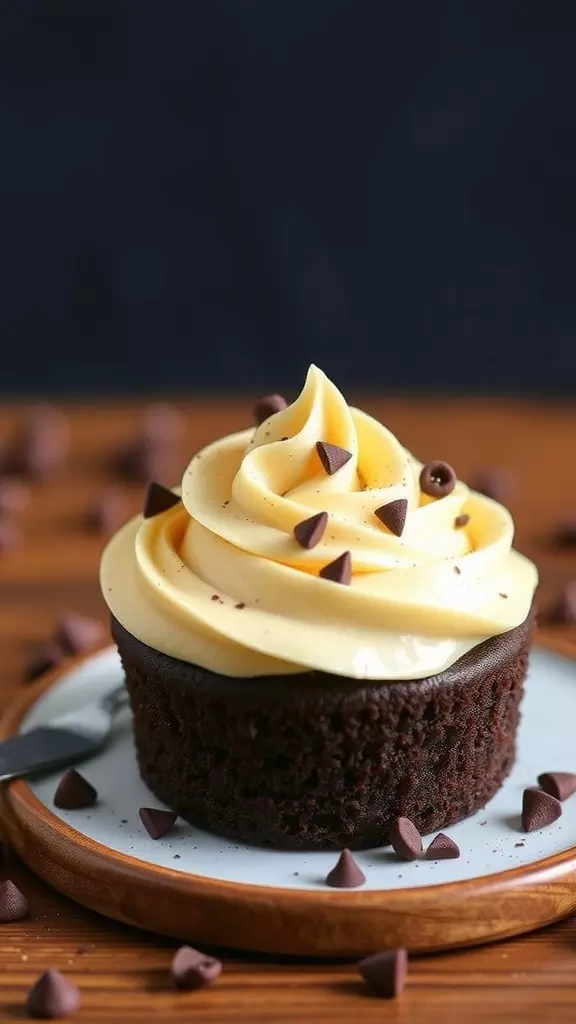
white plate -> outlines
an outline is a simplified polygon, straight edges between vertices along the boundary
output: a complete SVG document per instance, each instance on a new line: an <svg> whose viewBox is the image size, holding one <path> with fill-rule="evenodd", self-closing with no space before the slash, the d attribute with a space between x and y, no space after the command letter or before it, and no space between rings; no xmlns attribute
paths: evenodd
<svg viewBox="0 0 576 1024"><path fill-rule="evenodd" d="M460 860L401 863L388 848L354 853L368 880L362 890L394 890L471 879L530 864L576 845L576 795L564 803L562 818L548 828L528 835L521 831L519 815L524 787L534 785L540 772L556 770L576 771L575 727L576 717L576 664L544 649L536 649L532 655L521 724L517 762L509 779L484 810L447 830L462 850ZM33 792L52 812L84 835L109 848L146 862L210 879L300 890L324 888L324 880L335 861L335 853L277 852L231 842L194 828L179 818L176 829L162 840L152 841L139 821L138 809L143 806L161 806L139 778L130 727L130 713L124 712L118 721L112 744L103 752L79 768L98 791L99 803L89 810L63 811L53 806L53 795L60 773L31 782ZM117 653L110 648L94 656L62 678L33 707L22 725L23 730L38 726L116 686L123 676Z"/></svg>

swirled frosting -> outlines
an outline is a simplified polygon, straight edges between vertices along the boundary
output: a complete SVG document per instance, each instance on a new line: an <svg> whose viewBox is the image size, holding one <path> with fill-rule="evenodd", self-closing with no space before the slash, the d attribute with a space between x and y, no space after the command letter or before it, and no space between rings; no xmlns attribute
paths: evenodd
<svg viewBox="0 0 576 1024"><path fill-rule="evenodd" d="M395 680L436 675L484 639L519 626L529 612L537 579L534 564L512 549L513 521L506 508L458 483L449 495L435 499L421 492L419 481L422 466L381 423L347 404L340 391L313 365L298 399L257 427L220 439L195 455L182 478L181 502L157 516L133 519L111 540L102 559L101 580L104 597L112 613L135 637L164 653L230 676L293 674L312 669L353 678ZM318 512L326 512L329 518L321 540L309 550L295 540L294 527ZM375 516L376 509L400 498L406 501L406 521L398 537ZM352 580L347 586L319 576L320 570L346 552L351 552ZM348 451L350 458L333 475L326 472L315 446L319 440ZM454 523L462 515L470 517L463 527Z"/></svg>

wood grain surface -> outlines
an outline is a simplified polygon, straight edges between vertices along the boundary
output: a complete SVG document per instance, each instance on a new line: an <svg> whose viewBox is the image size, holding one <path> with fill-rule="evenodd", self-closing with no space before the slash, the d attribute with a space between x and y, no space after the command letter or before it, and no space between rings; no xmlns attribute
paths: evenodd
<svg viewBox="0 0 576 1024"><path fill-rule="evenodd" d="M415 1024L441 1019L444 1024L487 1021L560 1022L576 1020L576 927L573 918L522 938L461 952L412 958L406 992L393 1003L365 995L351 962L307 961L222 952L226 969L215 987L184 995L171 990L168 969L175 943L107 921L56 894L31 874L12 856L1 870L26 892L31 908L31 920L0 926L0 1022L23 1020L25 991L46 967L58 967L80 985L84 1002L74 1020L92 1022L154 1021L255 1022L383 1020ZM19 548L0 557L0 701L4 707L22 684L23 667L36 645L49 635L61 613L72 609L105 617L97 588L97 567L103 539L86 534L84 520L90 501L112 482L107 462L118 441L135 431L142 411L138 403L69 406L74 447L68 465L54 481L32 485L32 503L15 518L23 536ZM441 399L372 399L363 400L362 407L383 419L421 459L443 458L453 462L463 479L488 465L513 469L512 492L508 502L517 522L517 546L535 560L542 573L541 606L576 574L576 552L560 552L549 542L557 519L576 514L576 487L572 459L576 438L576 410L567 404ZM187 408L189 454L216 436L246 425L250 399L242 402L197 402ZM0 410L0 439L22 412L7 406ZM125 489L132 508L137 511L144 488L135 484ZM576 627L562 627L557 634L569 642L576 637Z"/></svg>

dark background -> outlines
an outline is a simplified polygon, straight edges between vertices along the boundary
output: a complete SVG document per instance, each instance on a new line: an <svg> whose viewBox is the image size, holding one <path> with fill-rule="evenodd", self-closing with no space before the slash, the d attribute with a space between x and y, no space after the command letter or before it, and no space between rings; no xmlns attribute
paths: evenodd
<svg viewBox="0 0 576 1024"><path fill-rule="evenodd" d="M0 333L2 352L0 392L42 394L295 387L313 359L341 384L378 389L573 393L576 370L576 110L574 17L569 3L368 3L196 0L185 3L97 0L0 3Z"/></svg>

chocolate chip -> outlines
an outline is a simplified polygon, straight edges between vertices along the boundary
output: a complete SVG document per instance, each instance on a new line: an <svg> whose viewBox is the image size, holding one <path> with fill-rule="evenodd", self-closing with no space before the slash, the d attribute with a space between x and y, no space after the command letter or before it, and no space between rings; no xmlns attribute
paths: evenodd
<svg viewBox="0 0 576 1024"><path fill-rule="evenodd" d="M426 859L433 860L456 859L460 857L460 850L456 843L449 837L443 833L439 833L431 842L428 847L426 853Z"/></svg>
<svg viewBox="0 0 576 1024"><path fill-rule="evenodd" d="M393 824L390 830L390 842L397 856L404 860L409 861L417 859L422 854L423 846L421 836L416 827L411 820L405 817L399 817Z"/></svg>
<svg viewBox="0 0 576 1024"><path fill-rule="evenodd" d="M173 826L177 818L177 813L160 809L143 807L139 809L139 816L144 826L152 839L156 840L163 837Z"/></svg>
<svg viewBox="0 0 576 1024"><path fill-rule="evenodd" d="M110 489L98 497L89 508L86 514L86 526L90 531L104 536L108 536L115 532L128 517L127 503L123 494L116 489Z"/></svg>
<svg viewBox="0 0 576 1024"><path fill-rule="evenodd" d="M454 527L459 528L466 526L470 520L470 516L467 514L461 514L456 517L454 521Z"/></svg>
<svg viewBox="0 0 576 1024"><path fill-rule="evenodd" d="M59 666L63 660L65 655L60 645L53 641L49 641L40 645L33 654L24 672L24 680L27 682L32 682L47 672Z"/></svg>
<svg viewBox="0 0 576 1024"><path fill-rule="evenodd" d="M271 416L281 411L286 408L288 404L285 398L278 394L272 394L264 397L255 404L253 411L254 422L258 426Z"/></svg>
<svg viewBox="0 0 576 1024"><path fill-rule="evenodd" d="M556 821L562 815L562 808L560 802L554 797L547 793L535 788L526 788L523 793L522 816L522 826L526 832L542 829Z"/></svg>
<svg viewBox="0 0 576 1024"><path fill-rule="evenodd" d="M562 548L576 548L576 519L560 522L554 530L553 539L555 546Z"/></svg>
<svg viewBox="0 0 576 1024"><path fill-rule="evenodd" d="M408 970L408 956L405 949L401 948L393 950L388 950L374 954L358 962L357 967L362 977L373 994L386 998L396 998L404 989L406 982Z"/></svg>
<svg viewBox="0 0 576 1024"><path fill-rule="evenodd" d="M461 574L461 570L458 566L454 566L454 572L459 575Z"/></svg>
<svg viewBox="0 0 576 1024"><path fill-rule="evenodd" d="M361 870L348 849L343 849L335 866L328 874L326 880L326 884L332 887L343 888L354 888L363 885L366 880L364 873Z"/></svg>
<svg viewBox="0 0 576 1024"><path fill-rule="evenodd" d="M182 499L171 490L154 481L149 483L144 503L143 516L145 519L153 517L168 510L178 504Z"/></svg>
<svg viewBox="0 0 576 1024"><path fill-rule="evenodd" d="M17 547L19 537L18 532L10 518L0 518L0 554L7 553Z"/></svg>
<svg viewBox="0 0 576 1024"><path fill-rule="evenodd" d="M33 1018L50 1019L61 1019L71 1016L80 1008L80 992L76 985L57 970L50 969L44 972L29 991L26 1003L26 1009L29 1016Z"/></svg>
<svg viewBox="0 0 576 1024"><path fill-rule="evenodd" d="M542 790L560 801L564 801L576 791L576 774L561 771L543 773L538 776L538 782Z"/></svg>
<svg viewBox="0 0 576 1024"><path fill-rule="evenodd" d="M14 921L25 919L29 916L29 906L26 898L10 879L0 884L0 923L8 923Z"/></svg>
<svg viewBox="0 0 576 1024"><path fill-rule="evenodd" d="M469 485L472 489L498 502L502 503L506 501L510 494L512 485L512 478L510 473L505 470L494 468L479 471L472 479Z"/></svg>
<svg viewBox="0 0 576 1024"><path fill-rule="evenodd" d="M391 533L397 536L401 536L403 532L405 524L408 504L406 499L397 499L386 504L375 510L375 515Z"/></svg>
<svg viewBox="0 0 576 1024"><path fill-rule="evenodd" d="M328 475L333 475L352 458L352 454L348 451L338 446L319 440L316 444L316 450L325 471Z"/></svg>
<svg viewBox="0 0 576 1024"><path fill-rule="evenodd" d="M10 515L21 510L28 504L29 498L29 488L19 480L7 478L0 480L0 515Z"/></svg>
<svg viewBox="0 0 576 1024"><path fill-rule="evenodd" d="M448 463L438 460L427 463L423 468L420 474L420 487L423 492L428 495L436 498L440 498L449 495L454 489L457 479L455 471Z"/></svg>
<svg viewBox="0 0 576 1024"><path fill-rule="evenodd" d="M70 769L61 778L54 795L54 805L61 809L72 810L85 808L94 805L97 799L97 791L81 774L74 769Z"/></svg>
<svg viewBox="0 0 576 1024"><path fill-rule="evenodd" d="M69 427L67 419L59 409L51 406L42 406L35 409L20 427L9 444L3 462L3 471L8 474L25 475L37 480L47 478L60 467L69 450Z"/></svg>
<svg viewBox="0 0 576 1024"><path fill-rule="evenodd" d="M76 953L79 955L86 955L91 952L95 947L95 943L85 943L79 945L76 949Z"/></svg>
<svg viewBox="0 0 576 1024"><path fill-rule="evenodd" d="M55 640L65 653L72 654L82 653L100 643L105 635L104 627L99 620L71 612L63 616L58 623L55 634Z"/></svg>
<svg viewBox="0 0 576 1024"><path fill-rule="evenodd" d="M295 527L293 532L296 540L303 548L310 549L314 548L321 540L328 522L328 512L322 511L301 522Z"/></svg>
<svg viewBox="0 0 576 1024"><path fill-rule="evenodd" d="M171 974L173 982L176 988L184 990L194 990L209 985L219 977L222 971L222 963L217 959L209 956L189 946L182 946L176 951L171 964Z"/></svg>
<svg viewBox="0 0 576 1024"><path fill-rule="evenodd" d="M567 625L576 623L576 581L572 581L566 585L563 591L555 598L544 612L542 616L543 621L553 625Z"/></svg>
<svg viewBox="0 0 576 1024"><path fill-rule="evenodd" d="M319 576L325 579L345 585L349 585L351 581L351 557L350 552L345 552L333 561L322 568L319 573Z"/></svg>

